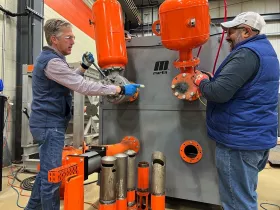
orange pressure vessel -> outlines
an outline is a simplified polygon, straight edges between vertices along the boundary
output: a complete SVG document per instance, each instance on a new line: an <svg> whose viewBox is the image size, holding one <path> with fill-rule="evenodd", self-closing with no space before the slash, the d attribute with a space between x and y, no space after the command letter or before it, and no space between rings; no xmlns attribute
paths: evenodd
<svg viewBox="0 0 280 210"><path fill-rule="evenodd" d="M165 0L159 8L159 20L155 21L152 26L152 30L157 36L161 36L161 40L164 47L173 50L179 51L179 57L173 64L175 68L180 69L180 73L173 79L171 87L173 93L177 98L192 101L198 99L201 94L198 90L198 88L193 82L194 71L200 62L199 58L193 57L192 50L206 43L209 38L210 28L210 20L208 0ZM157 25L160 25L160 31L155 30Z"/></svg>
<svg viewBox="0 0 280 210"><path fill-rule="evenodd" d="M165 0L162 4L159 9L159 20L153 24L153 31L155 31L156 24L160 24L160 32L155 35L161 35L162 43L166 48L179 51L188 49L192 49L197 47L203 44L207 41L209 37L210 26L210 20L208 0Z"/></svg>
<svg viewBox="0 0 280 210"><path fill-rule="evenodd" d="M120 3L116 0L96 0L92 7L93 15L93 21L95 32L95 37L97 54L98 64L104 71L104 69L119 68L124 69L124 68L128 61L127 56L125 40L123 21L122 11Z"/></svg>

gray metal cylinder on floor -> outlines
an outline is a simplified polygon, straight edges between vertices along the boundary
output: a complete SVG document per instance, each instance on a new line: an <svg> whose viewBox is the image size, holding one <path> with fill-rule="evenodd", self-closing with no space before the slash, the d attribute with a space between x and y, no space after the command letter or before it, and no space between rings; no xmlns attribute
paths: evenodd
<svg viewBox="0 0 280 210"><path fill-rule="evenodd" d="M128 155L126 154L121 153L114 156L118 159L116 161L117 173L116 190L116 195L117 199L127 198L127 171L128 159Z"/></svg>
<svg viewBox="0 0 280 210"><path fill-rule="evenodd" d="M101 159L101 174L100 195L100 203L107 204L113 203L116 202L116 162L117 158L112 156L106 156Z"/></svg>
<svg viewBox="0 0 280 210"><path fill-rule="evenodd" d="M156 151L152 154L152 172L151 201L151 206L152 210L164 210L165 208L165 189L166 169L166 158L163 153Z"/></svg>
<svg viewBox="0 0 280 210"><path fill-rule="evenodd" d="M127 180L127 189L130 190L135 190L136 184L134 183L136 183L135 179L136 175L136 152L132 150L128 150L126 153L128 156L128 163Z"/></svg>
<svg viewBox="0 0 280 210"><path fill-rule="evenodd" d="M136 189L136 152L132 150L129 150L125 152L128 156L128 160L127 175L127 198L128 208L129 206L132 210L133 207L136 208L135 187Z"/></svg>
<svg viewBox="0 0 280 210"><path fill-rule="evenodd" d="M166 167L166 159L163 153L158 151L157 151L152 154L152 178L151 193L154 195L161 195L165 194L165 185Z"/></svg>
<svg viewBox="0 0 280 210"><path fill-rule="evenodd" d="M114 156L117 158L116 164L117 168L117 173L116 190L116 194L117 210L127 210L127 169L128 159L128 155L123 153L120 153Z"/></svg>

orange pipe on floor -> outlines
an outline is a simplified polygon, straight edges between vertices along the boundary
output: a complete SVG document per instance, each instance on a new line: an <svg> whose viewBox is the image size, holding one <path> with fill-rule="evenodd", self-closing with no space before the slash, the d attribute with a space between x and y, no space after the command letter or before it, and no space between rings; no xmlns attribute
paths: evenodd
<svg viewBox="0 0 280 210"><path fill-rule="evenodd" d="M137 206L138 210L148 210L148 203L149 189L149 163L147 162L139 162L138 165L138 178L137 197Z"/></svg>
<svg viewBox="0 0 280 210"><path fill-rule="evenodd" d="M117 206L116 203L108 204L101 204L100 202L99 206L99 210L117 210Z"/></svg>
<svg viewBox="0 0 280 210"><path fill-rule="evenodd" d="M135 204L135 190L131 191L128 191L127 194L127 202L129 203L133 203L134 202Z"/></svg>
<svg viewBox="0 0 280 210"><path fill-rule="evenodd" d="M130 190L132 191L128 191L127 194L127 200L128 208L126 209L131 210L137 210L136 201L135 194L136 194L135 190Z"/></svg>
<svg viewBox="0 0 280 210"><path fill-rule="evenodd" d="M165 210L165 195L160 196L152 195L151 196L151 210Z"/></svg>
<svg viewBox="0 0 280 210"><path fill-rule="evenodd" d="M127 199L120 199L116 201L117 209L118 210L127 210Z"/></svg>

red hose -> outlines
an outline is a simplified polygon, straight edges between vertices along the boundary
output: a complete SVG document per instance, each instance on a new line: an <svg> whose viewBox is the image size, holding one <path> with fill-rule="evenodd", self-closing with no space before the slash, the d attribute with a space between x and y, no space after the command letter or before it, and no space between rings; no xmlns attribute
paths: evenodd
<svg viewBox="0 0 280 210"><path fill-rule="evenodd" d="M212 72L213 76L214 75L216 67L217 62L221 48L223 41L225 33L224 29L222 35L222 36L218 50L215 60L214 66ZM224 0L224 22L228 21L227 20L227 4L226 0Z"/></svg>
<svg viewBox="0 0 280 210"><path fill-rule="evenodd" d="M197 55L198 58L199 56L202 48L202 44L199 48Z"/></svg>

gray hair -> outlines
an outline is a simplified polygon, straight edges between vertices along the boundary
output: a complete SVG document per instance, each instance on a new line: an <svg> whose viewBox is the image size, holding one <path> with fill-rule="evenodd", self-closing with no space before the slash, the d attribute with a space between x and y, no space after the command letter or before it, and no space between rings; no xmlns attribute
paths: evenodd
<svg viewBox="0 0 280 210"><path fill-rule="evenodd" d="M72 25L68 22L61 19L51 19L47 20L44 26L45 36L47 42L50 47L52 44L51 40L51 36L55 35L56 37L60 36L61 30L64 27L72 27Z"/></svg>

